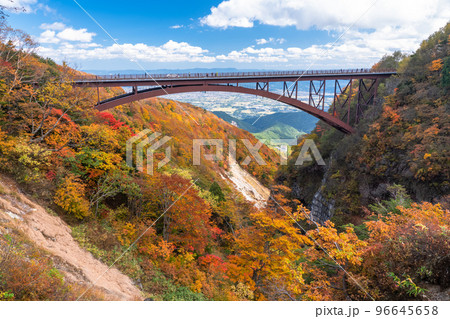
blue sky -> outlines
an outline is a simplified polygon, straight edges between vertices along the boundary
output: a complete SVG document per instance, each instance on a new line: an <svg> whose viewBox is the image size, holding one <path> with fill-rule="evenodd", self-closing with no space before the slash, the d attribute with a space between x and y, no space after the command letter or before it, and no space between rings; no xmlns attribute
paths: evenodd
<svg viewBox="0 0 450 319"><path fill-rule="evenodd" d="M127 69L194 68L294 69L310 69L369 67L384 55L399 49L408 53L416 49L424 38L444 25L450 16L448 0L314 0L272 0L164 1L97 1L77 0L56 1L50 0L0 0L0 6L24 8L21 12L10 10L8 21L13 27L22 29L32 35L39 44L37 52L58 62L65 61L79 69L114 70ZM101 26L97 25L86 12L90 14ZM114 39L109 37L107 31Z"/></svg>

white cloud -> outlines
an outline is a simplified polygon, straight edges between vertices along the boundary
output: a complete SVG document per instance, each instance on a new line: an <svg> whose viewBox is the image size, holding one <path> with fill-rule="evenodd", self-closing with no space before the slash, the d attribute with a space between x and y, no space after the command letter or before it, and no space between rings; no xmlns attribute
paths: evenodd
<svg viewBox="0 0 450 319"><path fill-rule="evenodd" d="M332 48L330 43L321 47L313 46L303 51L321 52L325 49L332 49L327 54L341 54L345 57L344 52L353 59L367 60L367 56L357 56L364 54L380 58L383 54L398 50L409 52L417 48L421 41L447 23L450 16L450 2L446 0L379 0L375 2L371 0L317 0L313 1L305 0L224 0L216 7L212 7L210 14L200 19L201 24L217 28L241 27L252 28L256 23L282 27L292 26L300 30L307 30L314 29L331 31L331 35L337 37L348 28L350 28L338 42ZM271 39L258 39L256 44L260 45L269 43ZM243 54L248 52L239 51Z"/></svg>
<svg viewBox="0 0 450 319"><path fill-rule="evenodd" d="M30 13L33 12L32 7L32 5L36 4L37 0L0 0L0 6L2 6L8 9L18 9L17 13L18 12Z"/></svg>
<svg viewBox="0 0 450 319"><path fill-rule="evenodd" d="M201 23L214 27L224 28L231 27L253 27L255 22L263 24L278 26L294 26L304 31L313 27L324 30L335 29L340 29L353 23L356 28L376 28L387 25L400 25L422 23L437 19L445 22L449 16L449 5L447 0L395 0L379 0L375 2L371 0L318 0L314 1L304 0L227 0L222 2L216 7L212 7L209 15L201 19Z"/></svg>
<svg viewBox="0 0 450 319"><path fill-rule="evenodd" d="M182 28L185 26L181 25L174 25L169 27L172 29L177 29Z"/></svg>
<svg viewBox="0 0 450 319"><path fill-rule="evenodd" d="M199 62L208 63L217 61L215 57L207 55L208 51L199 47L191 45L185 42L176 42L171 40L160 46L150 46L142 43L132 44L127 43L120 45L116 44L106 47L99 46L98 44L93 44L91 48L82 43L75 44L63 42L58 48L44 47L39 47L38 52L43 55L54 59L58 61L65 59L86 59L99 60L118 59L137 60L145 62Z"/></svg>
<svg viewBox="0 0 450 319"><path fill-rule="evenodd" d="M232 51L225 55L221 55L217 56L218 60L226 61L230 61L243 63L264 62L288 62L291 55L287 50L283 49L277 49L268 47L264 48L255 49L254 47L248 47L238 51Z"/></svg>
<svg viewBox="0 0 450 319"><path fill-rule="evenodd" d="M269 43L276 43L283 44L286 40L283 38L273 38L271 37L267 39L262 38L260 39L256 39L256 43L259 45L263 45Z"/></svg>
<svg viewBox="0 0 450 319"><path fill-rule="evenodd" d="M40 25L40 28L45 30L40 36L37 40L41 43L48 43L55 44L59 43L63 41L68 41L88 43L92 42L92 38L97 34L89 32L88 33L87 29L73 29L72 27L68 27L64 24L60 22L55 22L51 24L44 23Z"/></svg>
<svg viewBox="0 0 450 319"><path fill-rule="evenodd" d="M251 46L219 55L211 55L209 51L200 47L191 45L185 42L178 42L171 40L159 46L151 46L142 43L132 44L128 43L119 45L115 44L105 47L95 43L84 43L63 41L57 38L57 33L52 30L46 30L40 37L47 39L44 43L59 43L57 47L40 47L38 50L40 54L50 57L58 61L67 60L109 60L116 59L137 60L143 62L198 62L202 63L225 62L242 64L251 63L262 63L268 66L272 65L287 66L297 69L303 69L308 67L317 68L338 68L367 67L372 65L380 59L383 55L400 47L411 51L415 49L412 31L401 31L401 35L404 40L397 42L395 47L391 47L392 40L399 31L388 28L373 33L352 31L350 40L333 45L329 43L321 45L314 45L304 48L291 46L286 48L260 47ZM271 43L277 43L273 39Z"/></svg>
<svg viewBox="0 0 450 319"><path fill-rule="evenodd" d="M44 11L44 13L56 14L57 12L56 10L51 8L47 5L45 4L39 3L37 7L40 10Z"/></svg>
<svg viewBox="0 0 450 319"><path fill-rule="evenodd" d="M87 42L91 42L93 37L93 36L97 35L95 33L87 32L87 29L83 28L77 30L70 27L60 31L57 35L57 37L62 40L73 41Z"/></svg>
<svg viewBox="0 0 450 319"><path fill-rule="evenodd" d="M44 30L39 39L44 45L39 48L39 52L58 61L65 60L110 60L115 59L138 60L144 62L198 62L202 63L225 62L240 64L245 63L260 63L267 67L280 66L300 69L308 67L317 68L368 67L375 63L384 55L396 50L411 52L417 48L422 40L447 22L448 8L442 0L429 0L427 6L421 6L422 0L407 2L400 0L389 3L384 0L380 0L360 19L355 18L368 7L368 0L353 1L347 0L338 1L320 0L316 2L299 0L248 0L244 1L228 0L223 2L216 8L212 8L210 15L202 19L203 24L224 28L235 26L251 27L255 22L283 26L294 26L299 29L311 28L329 31L335 39L356 20L355 27L350 28L339 41L312 45L308 47L279 46L285 42L284 38L267 37L256 39L256 45L219 54L213 54L201 47L184 42L169 41L159 46L153 46L142 43L129 43L104 46L92 42L95 34L83 29L76 30L59 22L40 25ZM405 14L402 6L398 3L408 8ZM177 25L170 27L176 29L183 26ZM57 44L52 47L44 44Z"/></svg>
<svg viewBox="0 0 450 319"><path fill-rule="evenodd" d="M282 49L266 48L256 49L252 47L249 47L239 51L233 51L225 55L221 55L217 56L218 60L226 61L230 61L242 63L265 62L288 62L289 58L286 50Z"/></svg>
<svg viewBox="0 0 450 319"><path fill-rule="evenodd" d="M79 48L85 49L101 47L101 45L96 43L92 43L93 42L89 43L80 43L76 44L76 47Z"/></svg>
<svg viewBox="0 0 450 319"><path fill-rule="evenodd" d="M294 65L296 69L309 67L313 68L322 68L326 67L341 68L363 67L364 66L368 67L372 65L385 54L390 52L381 48L383 45L382 41L389 41L389 39L384 39L381 33L371 35L372 45L369 47L363 44L367 37L362 33L355 36L354 40L345 42L335 45L329 44L319 45L315 45L305 48L296 47L280 48L265 47L263 48L256 48L252 46L239 50L232 51L227 54L223 54L216 57L218 61L223 61L241 63L290 63ZM406 42L398 44L406 48L412 48L411 44Z"/></svg>
<svg viewBox="0 0 450 319"><path fill-rule="evenodd" d="M55 22L51 24L44 23L40 25L40 28L46 30L59 30L57 31L63 30L66 26L66 25L60 22Z"/></svg>
<svg viewBox="0 0 450 319"><path fill-rule="evenodd" d="M39 43L44 43L55 44L60 42L60 39L56 37L56 32L52 30L47 30L43 32L42 32L38 40Z"/></svg>

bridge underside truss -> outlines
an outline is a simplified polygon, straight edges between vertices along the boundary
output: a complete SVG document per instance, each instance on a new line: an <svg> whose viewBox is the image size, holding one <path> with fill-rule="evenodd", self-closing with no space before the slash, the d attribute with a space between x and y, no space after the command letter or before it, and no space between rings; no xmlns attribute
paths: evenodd
<svg viewBox="0 0 450 319"><path fill-rule="evenodd" d="M98 101L96 108L101 111L139 100L171 94L194 92L207 92L211 91L230 92L248 94L264 97L290 105L308 113L322 120L328 124L345 133L349 134L354 132L353 124L358 122L364 117L364 112L375 99L380 77L338 78L332 79L299 79L288 81L259 80L242 82L233 82L195 81L191 83L187 81L173 81L168 84L157 85L150 86L138 81L129 85L122 85L123 83L110 84L102 82L94 82L87 85L80 84L76 86L104 87L111 86L132 86L131 92L102 101ZM307 102L300 99L299 83L309 81L309 92ZM277 93L270 90L271 83L282 83L283 90ZM330 84L334 91L331 97L330 90ZM326 101L332 102L328 108ZM357 103L351 104L355 98ZM325 87L329 88L328 93Z"/></svg>

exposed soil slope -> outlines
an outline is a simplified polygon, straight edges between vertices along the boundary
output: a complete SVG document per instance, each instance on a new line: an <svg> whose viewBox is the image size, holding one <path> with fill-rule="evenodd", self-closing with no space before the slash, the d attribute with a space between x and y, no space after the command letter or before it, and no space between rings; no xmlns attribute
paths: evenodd
<svg viewBox="0 0 450 319"><path fill-rule="evenodd" d="M95 287L103 291L108 298L114 300L142 300L140 290L134 286L130 278L126 276L113 267L108 271L108 266L95 259L90 253L81 248L71 235L71 230L65 222L58 217L50 215L45 209L28 198L20 190L11 179L0 176L0 185L2 190L0 194L0 222L5 219L14 227L20 230L34 242L54 255L53 261L56 267L64 273L66 280L87 285L94 283Z"/></svg>
<svg viewBox="0 0 450 319"><path fill-rule="evenodd" d="M229 170L226 174L229 179L233 184L234 188L242 194L245 198L247 200L254 203L256 207L261 208L265 206L268 199L270 195L270 191L265 187L255 178L242 168L240 166L236 161L236 160L230 157L229 160Z"/></svg>

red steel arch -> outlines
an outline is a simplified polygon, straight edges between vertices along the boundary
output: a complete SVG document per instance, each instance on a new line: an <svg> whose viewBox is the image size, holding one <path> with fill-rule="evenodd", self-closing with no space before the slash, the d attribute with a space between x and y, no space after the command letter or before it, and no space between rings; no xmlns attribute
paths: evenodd
<svg viewBox="0 0 450 319"><path fill-rule="evenodd" d="M292 106L316 117L322 120L328 124L345 133L349 134L355 131L350 125L329 113L293 98L288 97L275 93L264 90L253 89L231 85L184 85L180 86L176 86L158 87L134 92L122 95L100 102L95 108L102 111L124 104L144 99L171 94L208 91L227 92L240 93L260 96L281 102Z"/></svg>

